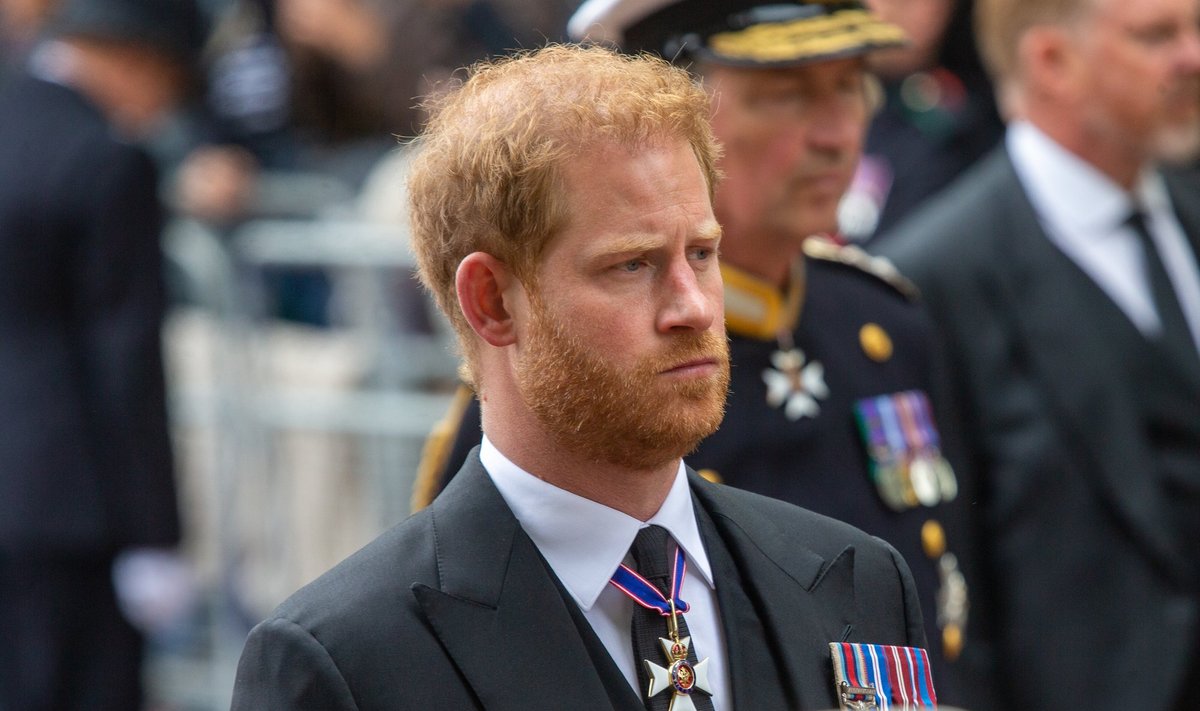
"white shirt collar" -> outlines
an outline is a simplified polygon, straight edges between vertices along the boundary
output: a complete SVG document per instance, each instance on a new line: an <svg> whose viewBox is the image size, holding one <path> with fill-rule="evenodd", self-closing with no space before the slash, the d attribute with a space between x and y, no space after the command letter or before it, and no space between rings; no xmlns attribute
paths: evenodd
<svg viewBox="0 0 1200 711"><path fill-rule="evenodd" d="M1097 168L1060 145L1028 121L1017 121L1010 125L1006 137L1006 144L1018 173L1038 213L1049 226L1074 233L1093 234L1108 234L1123 224L1133 208L1130 194ZM1160 176L1148 167L1142 171L1134 191L1142 207L1151 210L1171 208Z"/></svg>
<svg viewBox="0 0 1200 711"><path fill-rule="evenodd" d="M1152 164L1143 169L1131 195L1084 160L1068 151L1029 122L1014 122L1008 129L1006 144L1019 179L1037 214L1048 239L1088 274L1143 333L1152 338L1160 332L1161 324L1144 268L1145 252L1127 221L1135 201L1148 217L1146 224L1167 269L1196 343L1200 346L1200 271L1183 229L1175 215L1165 178Z"/></svg>
<svg viewBox="0 0 1200 711"><path fill-rule="evenodd" d="M569 593L585 612L592 608L613 573L624 559L638 531L645 526L656 524L666 528L684 551L691 571L699 574L709 587L713 587L712 571L700 536L685 468L681 461L671 490L657 513L645 523L624 513L559 488L523 470L506 457L484 436L479 456L482 464L507 504Z"/></svg>
<svg viewBox="0 0 1200 711"><path fill-rule="evenodd" d="M39 44L31 51L28 62L28 67L31 74L41 80L69 87L73 86L72 78L77 71L77 67L81 61L78 50L64 42L56 40L45 40Z"/></svg>

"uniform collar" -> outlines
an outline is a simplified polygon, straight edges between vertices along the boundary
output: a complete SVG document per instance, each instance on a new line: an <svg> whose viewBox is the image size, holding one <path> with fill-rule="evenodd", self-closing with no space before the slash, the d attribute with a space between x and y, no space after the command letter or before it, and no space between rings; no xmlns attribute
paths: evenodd
<svg viewBox="0 0 1200 711"><path fill-rule="evenodd" d="M724 299L726 327L730 333L762 340L774 340L782 332L792 332L799 319L804 293L804 260L798 258L793 264L786 291L781 291L775 286L760 278L727 263L722 263L720 267L724 285Z"/></svg>

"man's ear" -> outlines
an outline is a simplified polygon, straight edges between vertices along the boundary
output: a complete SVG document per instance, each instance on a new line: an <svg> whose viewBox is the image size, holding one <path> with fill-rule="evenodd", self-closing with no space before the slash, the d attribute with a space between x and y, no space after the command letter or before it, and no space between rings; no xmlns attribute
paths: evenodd
<svg viewBox="0 0 1200 711"><path fill-rule="evenodd" d="M1025 32L1018 44L1018 60L1028 83L1034 91L1058 97L1074 93L1077 89L1076 74L1080 60L1074 50L1074 44L1062 28L1051 26L1038 26Z"/></svg>
<svg viewBox="0 0 1200 711"><path fill-rule="evenodd" d="M456 290L461 310L472 329L489 345L500 347L510 345L517 340L513 317L506 296L514 286L519 288L520 284L507 265L491 255L483 252L473 252L461 261L456 272Z"/></svg>

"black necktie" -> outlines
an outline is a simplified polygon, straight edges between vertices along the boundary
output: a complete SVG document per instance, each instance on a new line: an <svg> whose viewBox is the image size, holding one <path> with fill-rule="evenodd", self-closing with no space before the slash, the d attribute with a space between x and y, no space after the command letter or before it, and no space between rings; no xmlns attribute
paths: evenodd
<svg viewBox="0 0 1200 711"><path fill-rule="evenodd" d="M672 695L669 691L647 698L646 693L649 686L649 674L645 666L645 659L664 667L668 662L659 639L669 637L667 618L654 610L650 610L635 604L631 626L633 650L640 695L645 701L648 711L668 711ZM660 526L652 525L639 531L630 550L636 571L669 598L672 572L668 556L671 540L668 531ZM690 695L698 711L713 711L712 702L706 694L698 691ZM681 638L689 636L688 628L681 613L678 618L678 633ZM699 660L693 643L689 648L688 660L694 664Z"/></svg>
<svg viewBox="0 0 1200 711"><path fill-rule="evenodd" d="M1142 245L1146 272L1155 307L1160 319L1162 329L1160 340L1164 347L1194 361L1199 357L1189 327L1161 256L1149 231L1143 213L1135 209L1126 222L1134 231Z"/></svg>

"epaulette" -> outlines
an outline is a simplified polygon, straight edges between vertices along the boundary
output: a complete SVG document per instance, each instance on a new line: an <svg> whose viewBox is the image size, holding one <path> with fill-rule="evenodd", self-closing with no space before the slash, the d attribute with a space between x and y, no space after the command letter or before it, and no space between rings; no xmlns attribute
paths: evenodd
<svg viewBox="0 0 1200 711"><path fill-rule="evenodd" d="M889 259L883 257L870 255L859 247L851 245L842 245L822 236L813 236L805 239L803 249L807 257L841 264L855 268L872 276L889 285L907 299L916 301L919 297L919 291L915 284L900 273Z"/></svg>
<svg viewBox="0 0 1200 711"><path fill-rule="evenodd" d="M461 423L468 406L475 396L474 392L468 385L460 384L444 417L434 425L424 444L413 487L411 502L411 511L415 513L429 505L444 485L447 477L446 468Z"/></svg>

